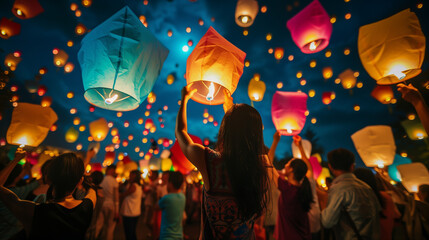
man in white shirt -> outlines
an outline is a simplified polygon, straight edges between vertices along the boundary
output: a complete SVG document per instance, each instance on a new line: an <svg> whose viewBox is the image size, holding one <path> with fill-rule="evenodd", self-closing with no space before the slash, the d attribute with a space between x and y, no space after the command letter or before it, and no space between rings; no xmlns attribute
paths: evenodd
<svg viewBox="0 0 429 240"><path fill-rule="evenodd" d="M119 186L116 180L116 165L109 165L106 170L106 175L100 185L102 188L104 196L104 201L99 215L97 219L96 228L96 239L101 235L102 239L111 240L113 239L116 222L119 217L119 195L118 188ZM103 226L107 234L100 234Z"/></svg>

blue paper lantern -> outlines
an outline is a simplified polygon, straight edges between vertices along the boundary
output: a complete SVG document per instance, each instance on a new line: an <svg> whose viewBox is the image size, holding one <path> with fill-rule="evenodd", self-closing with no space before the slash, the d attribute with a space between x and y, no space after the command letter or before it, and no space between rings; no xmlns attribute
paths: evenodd
<svg viewBox="0 0 429 240"><path fill-rule="evenodd" d="M82 45L78 54L78 58L82 71L82 75L85 92L84 96L87 101L92 104L105 109L120 111L128 111L136 109L142 101L144 101L152 89L159 74L163 64L169 52L140 21L130 8L126 6L111 17L88 33L82 41Z"/></svg>
<svg viewBox="0 0 429 240"><path fill-rule="evenodd" d="M396 153L393 164L388 167L388 173L391 179L397 182L399 182L401 181L401 177L399 172L398 171L397 166L399 165L412 163L411 159L407 158L408 157L403 157L397 154Z"/></svg>

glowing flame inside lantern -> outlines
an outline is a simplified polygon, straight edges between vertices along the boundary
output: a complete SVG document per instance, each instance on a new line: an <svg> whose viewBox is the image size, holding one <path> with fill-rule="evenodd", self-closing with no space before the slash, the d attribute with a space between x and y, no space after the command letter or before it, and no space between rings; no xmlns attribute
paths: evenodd
<svg viewBox="0 0 429 240"><path fill-rule="evenodd" d="M21 16L23 14L21 10L19 9L16 10L17 15Z"/></svg>
<svg viewBox="0 0 429 240"><path fill-rule="evenodd" d="M117 100L118 96L117 94L114 94L112 97L108 98L105 99L105 103L110 105L111 104Z"/></svg>
<svg viewBox="0 0 429 240"><path fill-rule="evenodd" d="M212 101L214 98L215 87L213 83L214 82L211 82L209 87L209 91L206 97L206 98L208 101Z"/></svg>
<svg viewBox="0 0 429 240"><path fill-rule="evenodd" d="M418 139L423 139L424 138L424 134L422 132L418 132L416 135Z"/></svg>
<svg viewBox="0 0 429 240"><path fill-rule="evenodd" d="M240 20L241 20L241 22L245 24L249 22L250 18L249 16L245 15L243 16L242 16Z"/></svg>
<svg viewBox="0 0 429 240"><path fill-rule="evenodd" d="M317 50L316 49L317 47L315 42L314 41L310 43L309 48L311 51Z"/></svg>
<svg viewBox="0 0 429 240"><path fill-rule="evenodd" d="M254 92L253 96L255 100L259 100L259 94L255 93Z"/></svg>
<svg viewBox="0 0 429 240"><path fill-rule="evenodd" d="M5 36L6 35L6 31L5 30L1 30L1 34Z"/></svg>
<svg viewBox="0 0 429 240"><path fill-rule="evenodd" d="M23 147L28 144L27 138L28 137L24 136L20 138L16 143L20 144L20 147Z"/></svg>
<svg viewBox="0 0 429 240"><path fill-rule="evenodd" d="M396 64L398 65L394 65L390 70L389 73L394 75L399 79L401 80L402 79L407 75L402 72L406 70L406 69L403 65L399 64Z"/></svg>

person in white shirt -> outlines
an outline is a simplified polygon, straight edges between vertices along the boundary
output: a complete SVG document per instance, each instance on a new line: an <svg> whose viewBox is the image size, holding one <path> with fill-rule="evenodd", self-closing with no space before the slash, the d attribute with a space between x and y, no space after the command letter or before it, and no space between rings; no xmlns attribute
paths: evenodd
<svg viewBox="0 0 429 240"><path fill-rule="evenodd" d="M118 183L116 180L116 165L109 165L106 170L106 175L103 180L100 186L103 190L104 196L104 202L97 220L96 227L96 238L99 238L109 240L113 240L116 223L119 217L119 200ZM105 233L106 234L101 234L103 228Z"/></svg>
<svg viewBox="0 0 429 240"><path fill-rule="evenodd" d="M123 221L125 235L127 240L137 240L136 232L136 228L138 219L141 214L142 189L140 185L141 178L141 174L138 170L130 171L129 180L127 186L127 190L120 195L123 200L121 208L121 213Z"/></svg>

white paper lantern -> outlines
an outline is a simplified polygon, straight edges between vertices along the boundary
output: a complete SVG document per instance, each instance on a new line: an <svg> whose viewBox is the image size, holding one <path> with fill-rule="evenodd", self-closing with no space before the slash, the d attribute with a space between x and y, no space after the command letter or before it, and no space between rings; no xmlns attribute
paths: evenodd
<svg viewBox="0 0 429 240"><path fill-rule="evenodd" d="M255 0L238 0L235 13L235 20L237 24L238 25L242 27L249 27L252 25L257 14L259 9L258 2Z"/></svg>
<svg viewBox="0 0 429 240"><path fill-rule="evenodd" d="M402 179L402 183L409 192L418 192L418 187L423 184L429 184L429 173L426 167L421 163L409 163L411 164L406 164L398 165L397 168L400 174Z"/></svg>
<svg viewBox="0 0 429 240"><path fill-rule="evenodd" d="M380 125L374 126L368 126L354 133L351 137L358 153L367 167L379 167L381 168L385 166L391 165L393 162L396 150L396 146L391 128L392 127Z"/></svg>
<svg viewBox="0 0 429 240"><path fill-rule="evenodd" d="M302 141L302 145L307 158L309 158L311 153L312 147L312 145L310 141L303 139ZM292 153L294 158L297 158L302 159L302 156L300 151L297 145L293 142L292 143Z"/></svg>

